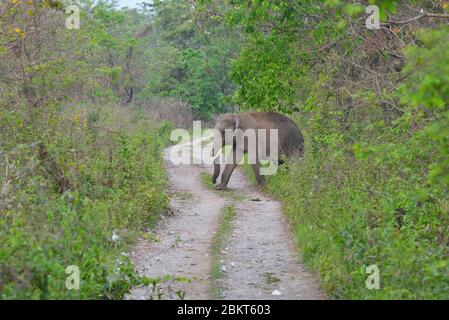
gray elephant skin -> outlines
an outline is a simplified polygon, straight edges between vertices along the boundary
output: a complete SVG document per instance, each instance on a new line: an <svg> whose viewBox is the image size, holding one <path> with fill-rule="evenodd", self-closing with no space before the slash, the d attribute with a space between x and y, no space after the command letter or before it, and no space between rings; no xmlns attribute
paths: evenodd
<svg viewBox="0 0 449 320"><path fill-rule="evenodd" d="M246 112L248 113L230 114L223 114L218 117L214 129L216 129L215 139L221 139L221 146L226 145L225 136L225 132L231 130L235 132L244 132L249 129L254 129L257 133L259 129L265 129L267 133L265 137L266 152L270 155L270 129L277 129L278 135L278 148L277 152L279 156L283 155L290 159L303 155L304 151L304 140L302 134L296 124L289 118L279 113L273 112ZM236 138L234 137L232 142L233 148L233 161L227 161L222 174L220 183L216 187L217 190L225 190L234 169L241 159L237 159L238 154L246 154L248 151L248 138L243 144L239 143L243 148L240 153L236 152ZM220 173L221 166L218 157L223 150L214 147L212 152L214 160L214 172L211 180L215 184ZM264 176L260 174L260 160L257 155L255 163L251 164L258 183L262 188L265 184L265 180ZM256 142L258 146L259 135L256 135Z"/></svg>

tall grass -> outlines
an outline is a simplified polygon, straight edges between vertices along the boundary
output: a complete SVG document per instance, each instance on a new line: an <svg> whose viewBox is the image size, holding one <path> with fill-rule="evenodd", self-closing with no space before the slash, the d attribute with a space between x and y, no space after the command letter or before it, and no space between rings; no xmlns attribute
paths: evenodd
<svg viewBox="0 0 449 320"><path fill-rule="evenodd" d="M0 149L0 299L119 299L138 281L126 252L130 243L142 232L152 228L167 208L167 197L165 193L165 177L161 154L163 146L168 139L169 127L167 123L154 124L144 118L139 110L123 109L114 105L101 107L76 105L61 109L53 108L31 114L1 107L0 130L2 138ZM80 268L80 290L68 290L66 286L66 268L72 264Z"/></svg>
<svg viewBox="0 0 449 320"><path fill-rule="evenodd" d="M396 137L396 142L407 149L412 162L379 160L376 156L358 160L350 150L350 145L325 148L316 144L314 131L303 122L303 126L310 134L306 134L308 150L302 163L291 163L281 166L278 173L268 179L267 190L283 202L284 211L292 223L299 251L309 269L316 272L323 287L331 297L352 299L449 299L449 226L447 192L429 185L418 154L420 150L404 137ZM374 264L380 269L380 289L369 290L365 283L369 275L366 268ZM376 137L382 140L382 135L378 132ZM387 158L387 154L380 155Z"/></svg>

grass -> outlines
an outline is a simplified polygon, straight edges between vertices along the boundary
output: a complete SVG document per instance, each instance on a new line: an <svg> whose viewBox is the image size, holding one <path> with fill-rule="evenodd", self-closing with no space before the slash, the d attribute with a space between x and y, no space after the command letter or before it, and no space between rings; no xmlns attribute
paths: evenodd
<svg viewBox="0 0 449 320"><path fill-rule="evenodd" d="M257 186L258 186L258 183L256 177L252 168L252 166L246 163L241 166L243 171L252 185Z"/></svg>
<svg viewBox="0 0 449 320"><path fill-rule="evenodd" d="M213 238L211 248L211 280L212 278L211 292L214 298L218 299L221 298L221 287L220 283L223 279L224 275L221 269L221 265L220 261L222 257L222 252L225 247L226 241L232 230L232 222L236 215L236 210L234 204L229 204L223 208L219 220L217 230Z"/></svg>
<svg viewBox="0 0 449 320"><path fill-rule="evenodd" d="M168 139L168 128L158 127L129 110L125 111L117 106L105 106L100 109L91 106L74 108L66 112L47 110L53 120L49 125L44 117L41 124L37 115L33 128L40 134L31 134L28 127L15 125L23 122L24 115L17 111L9 112L9 118L1 119L0 136L10 135L9 143L1 146L0 153L9 155L0 161L0 172L9 172L4 176L0 174L1 203L8 206L0 206L1 215L0 224L0 283L0 299L121 299L139 280L126 253L133 242L140 236L152 239L150 231L168 209L168 198L166 194L166 178L163 165L162 151ZM65 285L67 276L65 269L71 265L79 266L80 273L80 290L68 290ZM46 147L47 155L39 160L39 151L35 146L36 139ZM61 180L54 172L63 172L65 181L69 181L67 190L61 190ZM111 239L114 233L119 239Z"/></svg>
<svg viewBox="0 0 449 320"><path fill-rule="evenodd" d="M218 223L217 229L212 240L211 249L211 266L210 270L212 282L210 290L212 295L215 299L219 299L222 297L221 288L221 281L223 280L224 274L221 269L221 265L222 251L224 250L226 241L232 230L232 222L236 215L235 202L243 201L245 197L237 192L238 191L228 189L224 191L217 191L214 184L212 183L210 174L202 171L201 176L201 180L204 186L211 191L216 192L221 196L222 196L227 198L234 203L228 204L222 208Z"/></svg>
<svg viewBox="0 0 449 320"><path fill-rule="evenodd" d="M447 233L442 232L447 226L447 201L436 200L419 202L417 198L408 200L415 190L410 178L399 179L393 170L382 170L368 162L340 161L331 156L320 155L316 159L309 155L303 163L292 165L289 170L282 170L276 175L268 179L267 191L283 202L283 209L292 224L299 251L307 268L317 275L322 287L330 297L340 299L447 299L449 295L449 265L447 239ZM380 290L371 290L366 287L367 267L375 264L380 270Z"/></svg>
<svg viewBox="0 0 449 320"><path fill-rule="evenodd" d="M204 186L208 189L214 191L218 191L215 189L215 185L212 182L211 178L211 174L204 172L202 172L201 175L201 180Z"/></svg>

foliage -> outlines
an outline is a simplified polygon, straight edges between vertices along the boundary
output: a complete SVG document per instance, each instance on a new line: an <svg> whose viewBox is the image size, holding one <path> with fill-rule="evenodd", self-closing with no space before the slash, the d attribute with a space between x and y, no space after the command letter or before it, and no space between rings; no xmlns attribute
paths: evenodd
<svg viewBox="0 0 449 320"><path fill-rule="evenodd" d="M232 30L226 28L223 21L216 19L207 19L207 13L192 10L191 4L187 1L169 0L171 1L154 1L154 7L157 14L154 22L156 31L153 39L156 43L155 51L148 52L148 59L151 64L152 75L139 98L144 99L151 97L167 97L178 98L188 103L194 116L200 119L209 120L213 114L222 112L230 107L229 98L233 91L233 86L227 74L230 60L237 52L238 44Z"/></svg>
<svg viewBox="0 0 449 320"><path fill-rule="evenodd" d="M82 28L78 30L69 30L64 27L65 16L59 1L7 1L0 4L0 87L0 242L0 299L119 299L141 280L135 273L126 252L138 235L153 228L161 214L167 211L167 200L161 152L168 138L171 125L163 120L156 126L144 111L131 106L132 90L140 82L135 66L138 55L131 55L143 49L135 45L143 38L134 34L143 27L145 16L134 11L116 10L112 4L102 1L93 6L91 1L80 1ZM66 268L71 265L79 266L81 279L80 290L67 290L66 285Z"/></svg>
<svg viewBox="0 0 449 320"><path fill-rule="evenodd" d="M165 177L160 153L167 136L160 136L157 128L146 121L126 114L113 106L100 108L81 108L73 106L61 115L53 114L39 125L41 132L35 137L23 123L23 114L16 110L2 111L6 116L1 118L1 134L8 137L8 143L1 146L1 199L0 240L3 244L0 250L0 279L2 299L14 299L107 298L112 299L121 298L138 280L126 253L127 245L143 231L153 228L160 215L167 211L167 197L162 191L165 187ZM66 275L65 270L68 265L77 265L80 269L81 281L80 290L68 290L65 286ZM52 174L58 167L64 172L64 176L70 183L70 189L58 193L59 186ZM51 163L48 158L40 158L38 147L41 143L46 147L49 157L54 157ZM111 240L114 232L121 238L116 244ZM115 129L117 122L124 128Z"/></svg>
<svg viewBox="0 0 449 320"><path fill-rule="evenodd" d="M293 225L300 252L306 265L317 273L323 287L332 297L356 299L447 299L449 286L448 189L448 81L447 72L448 28L437 28L438 21L417 20L405 25L388 25L386 30L369 31L361 27L363 2L327 1L323 6L314 1L237 1L227 14L229 23L244 28L247 37L240 55L234 62L231 75L238 87L234 98L244 110L278 111L292 115L306 137L306 155L302 162L292 162L282 166L278 174L268 179L268 190L283 201L285 211ZM381 8L383 20L393 13L415 17L419 7L442 14L448 7L446 3L375 1ZM368 290L365 285L366 267L375 264L380 268L381 290ZM396 20L408 20L409 16Z"/></svg>
<svg viewBox="0 0 449 320"><path fill-rule="evenodd" d="M449 77L447 13L449 2L443 1L252 0L155 1L138 9L116 9L114 1L75 0L81 11L81 30L64 29L65 15L62 1L3 1L0 5L0 221L0 298L120 298L139 280L124 252L139 233L153 227L167 206L161 151L172 125L163 120L196 117L207 121L216 113L239 110L279 111L295 119L306 137L306 155L302 162L287 162L277 175L268 179L268 190L283 201L285 211L293 224L300 251L308 268L316 272L328 294L338 298L412 298L447 299L449 290L448 186L449 182ZM365 7L370 4L378 5L383 23L380 30L365 29ZM81 291L67 291L65 267L73 264L81 267ZM365 267L374 264L380 266L381 290L367 290ZM111 241L114 233L121 240Z"/></svg>
<svg viewBox="0 0 449 320"><path fill-rule="evenodd" d="M449 28L445 27L431 32L421 32L420 38L423 42L424 48L410 47L407 52L409 63L406 70L410 75L409 80L402 87L400 92L403 104L408 104L410 108L406 116L407 125L423 127L415 136L419 143L435 155L430 168L430 183L441 183L444 187L449 187L449 104L449 68L448 57L446 53L449 48L449 39L448 34ZM437 149L437 154L431 151Z"/></svg>

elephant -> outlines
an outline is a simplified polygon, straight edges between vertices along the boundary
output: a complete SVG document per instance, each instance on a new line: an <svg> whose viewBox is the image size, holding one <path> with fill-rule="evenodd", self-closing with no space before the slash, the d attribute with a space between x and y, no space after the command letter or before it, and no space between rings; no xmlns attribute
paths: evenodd
<svg viewBox="0 0 449 320"><path fill-rule="evenodd" d="M229 114L223 114L218 117L214 129L214 145L211 155L213 159L214 171L211 181L215 184L220 173L221 165L218 158L222 152L222 146L232 144L233 148L232 155L233 159L227 161L221 176L220 184L216 185L217 190L226 190L230 178L236 166L240 162L242 155L248 153L249 137L245 142L237 144L237 141L243 141L244 138L238 138L237 132L246 132L249 128L257 131L260 129L266 129L266 134L261 136L266 140L262 142L259 134L255 136L257 148L256 157L251 165L258 183L262 189L265 184L265 177L260 174L261 165L260 164L261 159L258 150L260 147L259 142L265 143L266 152L270 155L270 129L277 129L277 152L272 152L278 156L277 159L278 163L282 163L279 156L283 155L290 159L298 156L302 157L304 153L304 141L302 133L294 122L289 118L279 113L273 112L245 112L247 113ZM225 139L225 132L234 132L232 141Z"/></svg>

